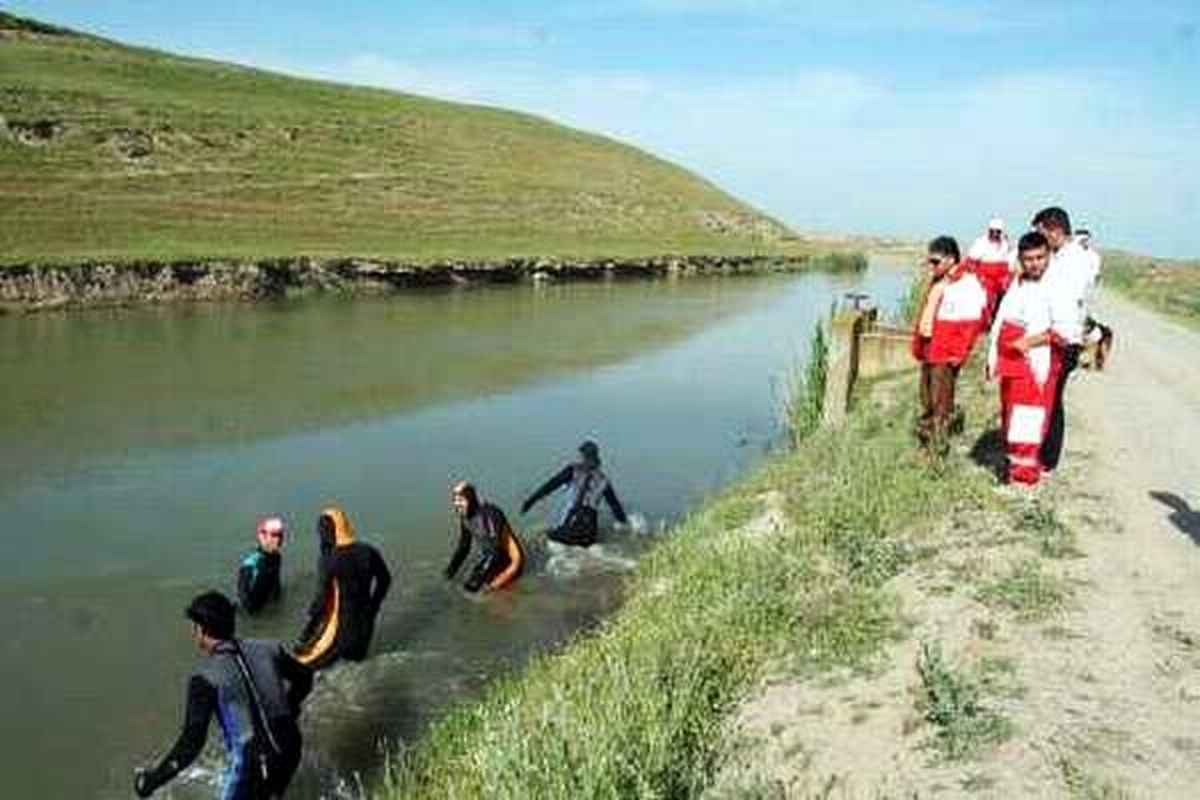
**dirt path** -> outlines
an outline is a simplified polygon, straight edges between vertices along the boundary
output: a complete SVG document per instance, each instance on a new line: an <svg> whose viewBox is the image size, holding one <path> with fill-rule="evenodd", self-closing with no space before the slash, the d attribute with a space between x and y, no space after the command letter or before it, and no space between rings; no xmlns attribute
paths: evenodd
<svg viewBox="0 0 1200 800"><path fill-rule="evenodd" d="M943 797L1200 798L1200 438L1200 334L1111 295L1102 298L1094 311L1116 329L1118 346L1104 373L1078 372L1068 388L1068 453L1059 474L1033 496L999 489L1008 509L965 527L950 519L938 539L938 555L892 582L892 589L910 626L875 672L819 682L779 680L764 688L737 715L737 729L753 742L747 758L724 774L714 795L781 797ZM1007 742L981 746L975 758L947 762L930 748L935 733L917 708L925 687L916 666L922 642L937 642L953 665L984 690L985 704L1013 725ZM1053 557L1014 532L1013 513L1050 506L1073 534L1074 557ZM987 601L986 588L1004 581L1016 563L1032 564L1047 583L1010 581L1014 607ZM1020 604L1044 602L1039 586L1072 587L1068 607L1053 613L1023 614Z"/></svg>

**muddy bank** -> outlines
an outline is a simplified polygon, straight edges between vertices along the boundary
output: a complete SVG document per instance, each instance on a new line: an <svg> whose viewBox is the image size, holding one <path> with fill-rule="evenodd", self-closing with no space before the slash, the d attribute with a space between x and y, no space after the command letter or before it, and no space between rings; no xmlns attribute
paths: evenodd
<svg viewBox="0 0 1200 800"><path fill-rule="evenodd" d="M0 313L186 301L251 300L314 292L377 294L418 288L489 283L513 283L522 281L597 280L630 277L659 277L681 275L797 271L826 265L823 256L665 256L643 259L564 260L547 258L531 258L490 261L450 261L422 264L377 260L296 258L253 261L196 261L120 263L98 262L67 266L19 265L0 268Z"/></svg>

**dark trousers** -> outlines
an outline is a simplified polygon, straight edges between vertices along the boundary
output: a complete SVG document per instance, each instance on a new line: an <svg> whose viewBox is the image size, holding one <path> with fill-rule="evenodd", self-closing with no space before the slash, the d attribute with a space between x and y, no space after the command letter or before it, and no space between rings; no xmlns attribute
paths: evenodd
<svg viewBox="0 0 1200 800"><path fill-rule="evenodd" d="M598 515L596 509L584 506L580 506L571 510L563 524L547 532L547 536L550 540L569 545L586 547L595 543L598 537Z"/></svg>
<svg viewBox="0 0 1200 800"><path fill-rule="evenodd" d="M1069 345L1063 353L1063 362L1056 381L1054 401L1050 411L1049 426L1041 448L1040 459L1044 470L1050 471L1056 468L1060 460L1065 440L1065 412L1064 401L1065 387L1070 376L1078 366L1080 347L1076 345Z"/></svg>
<svg viewBox="0 0 1200 800"><path fill-rule="evenodd" d="M956 365L922 363L921 368L919 395L921 410L917 426L917 435L922 446L940 453L947 449L951 423L954 415L956 382L960 367Z"/></svg>
<svg viewBox="0 0 1200 800"><path fill-rule="evenodd" d="M247 747L243 760L230 771L221 800L272 800L283 797L284 793L301 761L302 741L298 727L292 720L276 720L272 722L272 731L283 752L277 755L271 752L267 744L256 739ZM265 769L263 763L265 757Z"/></svg>

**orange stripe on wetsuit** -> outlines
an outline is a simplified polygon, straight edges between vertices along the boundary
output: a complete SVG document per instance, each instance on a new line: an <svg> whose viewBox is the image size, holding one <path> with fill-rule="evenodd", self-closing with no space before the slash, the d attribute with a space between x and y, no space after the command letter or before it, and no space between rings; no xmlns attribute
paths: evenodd
<svg viewBox="0 0 1200 800"><path fill-rule="evenodd" d="M327 655L337 641L340 613L341 591L336 577L332 577L326 590L326 596L323 621L320 634L310 643L296 653L297 660L306 665L311 665ZM329 518L333 522L335 547L346 546L354 541L353 529L344 513L339 508L326 508L320 516Z"/></svg>
<svg viewBox="0 0 1200 800"><path fill-rule="evenodd" d="M502 535L504 540L501 544L505 549L509 559L509 563L507 567L493 578L487 585L489 590L497 590L511 583L520 575L524 560L524 554L519 539L509 525L505 524Z"/></svg>

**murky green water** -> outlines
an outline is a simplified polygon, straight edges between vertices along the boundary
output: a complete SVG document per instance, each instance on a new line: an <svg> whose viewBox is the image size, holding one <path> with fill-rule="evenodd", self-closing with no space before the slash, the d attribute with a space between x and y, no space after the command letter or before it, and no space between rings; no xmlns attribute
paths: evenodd
<svg viewBox="0 0 1200 800"><path fill-rule="evenodd" d="M6 755L6 795L14 797L127 797L131 768L164 751L178 731L186 678L195 655L180 611L192 594L215 585L232 593L236 563L252 543L252 525L261 514L282 513L294 532L285 554L285 602L265 617L242 623L242 635L293 638L299 630L315 572L315 514L330 501L344 506L363 538L382 548L397 578L382 615L371 660L324 674L303 720L309 749L292 797L336 796L348 775L376 766L385 743L411 738L451 701L469 695L523 659L587 627L618 603L622 576L666 524L761 457L774 438L779 384L806 344L814 322L842 292L864 289L886 304L903 294L903 272L874 268L863 278L805 276L495 288L346 301L324 299L263 306L209 306L0 319L0 519L0 600L12 616L0 661L0 751ZM595 551L539 560L513 591L481 601L464 596L439 578L452 542L446 487L456 478L471 477L526 530L541 528L558 509L548 502L523 519L514 514L521 497L567 460L585 436L601 442L608 470L627 507L646 522L640 533L610 533ZM208 797L219 759L213 746L172 797Z"/></svg>

